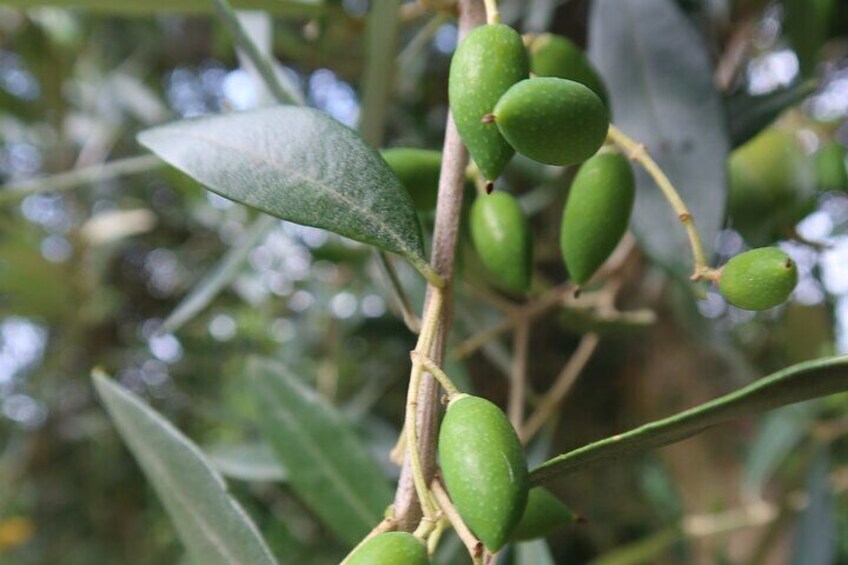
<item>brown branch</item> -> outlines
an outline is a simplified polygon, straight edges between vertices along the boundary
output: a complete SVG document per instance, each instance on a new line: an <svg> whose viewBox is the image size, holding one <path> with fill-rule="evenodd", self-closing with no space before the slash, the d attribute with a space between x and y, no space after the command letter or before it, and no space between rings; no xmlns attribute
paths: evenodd
<svg viewBox="0 0 848 565"><path fill-rule="evenodd" d="M444 289L444 305L433 350L428 355L435 363L442 364L446 341L452 318L452 288L457 238L468 157L450 114L448 115L436 214L431 265L447 283ZM438 397L438 385L431 375L425 374L418 395L417 433L419 454L423 473L427 481L431 481L435 470L436 444L436 425L439 412ZM401 472L394 503L394 515L401 530L412 531L420 520L421 512L414 487L410 458L407 452ZM472 28L486 21L481 0L461 0L460 5L460 41ZM428 298L434 289L428 287Z"/></svg>
<svg viewBox="0 0 848 565"><path fill-rule="evenodd" d="M515 429L520 430L524 417L525 395L527 379L527 365L530 331L530 325L528 320L524 319L518 325L513 337L513 363L510 378L510 388L508 410L509 419Z"/></svg>

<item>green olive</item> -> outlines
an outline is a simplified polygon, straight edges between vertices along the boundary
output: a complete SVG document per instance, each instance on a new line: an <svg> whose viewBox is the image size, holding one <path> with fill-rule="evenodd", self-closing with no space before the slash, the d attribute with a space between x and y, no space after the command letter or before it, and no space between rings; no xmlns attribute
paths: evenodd
<svg viewBox="0 0 848 565"><path fill-rule="evenodd" d="M519 523L514 530L511 539L515 541L520 541L546 537L561 527L575 522L575 516L568 507L563 504L560 500L543 487L534 487L529 492L526 508Z"/></svg>
<svg viewBox="0 0 848 565"><path fill-rule="evenodd" d="M450 105L457 128L473 160L483 175L492 182L498 177L514 154L514 150L501 135L497 127L484 117L491 113L500 97L515 83L529 76L529 61L521 36L511 27L499 23L477 27L462 41L453 57L449 75L449 97Z"/></svg>
<svg viewBox="0 0 848 565"><path fill-rule="evenodd" d="M846 150L840 143L832 142L825 145L816 152L814 156L817 175L817 182L819 190L837 190L844 191L848 190L848 170L846 170Z"/></svg>
<svg viewBox="0 0 848 565"><path fill-rule="evenodd" d="M380 151L382 156L407 190L416 209L425 212L434 209L437 201L439 179L441 166L441 151L415 148L388 148Z"/></svg>
<svg viewBox="0 0 848 565"><path fill-rule="evenodd" d="M440 430L438 449L443 477L449 494L461 518L490 551L495 552L505 546L524 511L528 494L528 474L522 446L512 426L500 409L485 399L467 395L460 395L450 402Z"/></svg>
<svg viewBox="0 0 848 565"><path fill-rule="evenodd" d="M575 81L552 77L525 79L515 84L500 98L493 112L495 121L503 136L515 150L535 160L552 165L568 165L582 161L592 156L604 142L609 125L609 114L604 104L597 95L585 86Z"/></svg>
<svg viewBox="0 0 848 565"><path fill-rule="evenodd" d="M539 77L556 77L570 80L581 83L590 89L607 105L607 91L600 77L581 49L566 37L549 33L544 33L534 37L528 46L531 72Z"/></svg>
<svg viewBox="0 0 848 565"><path fill-rule="evenodd" d="M560 241L563 257L572 279L579 285L585 284L612 253L625 233L629 223L635 196L635 182L631 167L627 159L619 153L602 153L591 158L582 165L574 179L566 203L562 220Z"/></svg>
<svg viewBox="0 0 848 565"><path fill-rule="evenodd" d="M345 565L426 565L430 563L425 545L421 540L409 533L403 532L390 532L376 535L361 546L344 561Z"/></svg>
<svg viewBox="0 0 848 565"><path fill-rule="evenodd" d="M729 160L730 186L728 209L731 227L739 231L751 245L764 245L785 236L813 207L816 186L814 166L796 137L792 132L769 128L733 152Z"/></svg>
<svg viewBox="0 0 848 565"><path fill-rule="evenodd" d="M508 290L519 293L526 292L530 286L532 275L532 237L529 223L517 200L509 193L499 191L492 194L478 196L471 208L469 222L472 243L482 263L498 284Z"/></svg>
<svg viewBox="0 0 848 565"><path fill-rule="evenodd" d="M747 251L730 259L722 269L718 284L721 293L730 304L746 310L765 310L776 306L786 301L796 286L798 277L796 264L787 254L775 247L766 247Z"/></svg>

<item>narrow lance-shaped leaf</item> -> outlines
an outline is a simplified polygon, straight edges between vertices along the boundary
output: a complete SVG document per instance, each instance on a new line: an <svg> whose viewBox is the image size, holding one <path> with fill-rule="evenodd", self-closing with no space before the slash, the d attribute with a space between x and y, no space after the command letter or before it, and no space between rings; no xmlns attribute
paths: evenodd
<svg viewBox="0 0 848 565"><path fill-rule="evenodd" d="M268 361L254 359L248 364L258 408L257 412L260 428L287 470L289 483L306 505L345 542L355 544L379 522L386 507L391 502L392 492L380 468L353 430L353 426L334 408L282 366Z"/></svg>
<svg viewBox="0 0 848 565"><path fill-rule="evenodd" d="M741 389L704 404L664 419L649 423L633 430L604 439L553 458L534 469L531 474L531 483L535 485L545 483L563 475L596 466L614 462L625 456L672 444L700 433L714 426L740 417L752 415L782 406L848 390L848 356L840 356L797 364L756 381Z"/></svg>
<svg viewBox="0 0 848 565"><path fill-rule="evenodd" d="M246 513L228 493L226 483L206 460L197 446L133 394L111 380L104 373L94 372L93 379L96 389L119 432L145 473L171 518L180 538L194 562L212 565L223 564L272 564L276 563L258 531Z"/></svg>
<svg viewBox="0 0 848 565"><path fill-rule="evenodd" d="M417 218L410 198L399 180L376 150L366 145L356 132L317 110L292 106L279 106L244 112L181 121L143 131L138 136L139 141L169 163L220 195L291 222L325 229L406 257L420 271L427 272L428 268L423 253L423 242Z"/></svg>
<svg viewBox="0 0 848 565"><path fill-rule="evenodd" d="M710 245L723 224L726 195L726 158L729 148L729 139L720 96L713 84L710 57L702 38L674 0L594 0L590 20L590 57L601 73L610 93L613 120L622 131L643 143L678 190L692 213L705 245ZM686 234L676 215L651 179L637 166L638 190L631 224L641 245L653 260L680 274L690 274L692 263Z"/></svg>

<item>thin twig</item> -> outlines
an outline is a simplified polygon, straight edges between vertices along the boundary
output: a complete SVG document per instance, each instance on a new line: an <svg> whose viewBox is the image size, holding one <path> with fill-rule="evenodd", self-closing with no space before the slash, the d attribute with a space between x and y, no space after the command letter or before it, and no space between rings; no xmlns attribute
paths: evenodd
<svg viewBox="0 0 848 565"><path fill-rule="evenodd" d="M450 522L458 536L467 549L475 564L480 563L483 550L483 545L480 540L476 538L464 522L457 511L444 487L439 479L435 479L430 483L430 487L435 499L441 510Z"/></svg>
<svg viewBox="0 0 848 565"><path fill-rule="evenodd" d="M625 152L634 161L638 162L653 179L677 215L679 220L683 224L688 236L694 262L694 267L691 279L696 281L701 279L714 280L718 277L718 271L708 266L702 243L692 215L669 179L650 155L644 145L632 139L611 123L608 132L608 138Z"/></svg>
<svg viewBox="0 0 848 565"><path fill-rule="evenodd" d="M522 427L520 436L526 444L541 428L552 412L556 410L594 353L599 341L597 334L590 333L583 336L577 348L563 368L547 394L543 396L537 407Z"/></svg>
<svg viewBox="0 0 848 565"><path fill-rule="evenodd" d="M82 185L105 181L121 177L147 172L165 165L158 157L151 155L143 155L113 161L101 164L78 168L70 171L49 176L10 183L0 187L0 204L21 199L33 194L45 192L59 192L69 190Z"/></svg>
<svg viewBox="0 0 848 565"><path fill-rule="evenodd" d="M409 298L401 283L396 271L389 258L385 252L378 250L376 253L383 270L393 291L393 294L397 302L403 320L408 329L414 334L418 334L421 329L421 320L413 309Z"/></svg>
<svg viewBox="0 0 848 565"><path fill-rule="evenodd" d="M251 61L262 78L266 86L274 97L276 101L282 104L302 105L304 101L299 93L280 81L270 59L264 56L239 21L235 11L227 0L211 0L220 19L233 37L236 43Z"/></svg>
<svg viewBox="0 0 848 565"><path fill-rule="evenodd" d="M509 419L515 429L520 429L524 418L525 394L527 379L527 366L530 330L529 319L525 318L518 323L513 338L513 362L511 374L508 407L508 413Z"/></svg>
<svg viewBox="0 0 848 565"><path fill-rule="evenodd" d="M358 549L370 540L380 534L396 530L397 524L394 518L390 517L383 520L364 537L354 549L349 552L349 553L341 563L341 565L348 563L350 556L354 554Z"/></svg>

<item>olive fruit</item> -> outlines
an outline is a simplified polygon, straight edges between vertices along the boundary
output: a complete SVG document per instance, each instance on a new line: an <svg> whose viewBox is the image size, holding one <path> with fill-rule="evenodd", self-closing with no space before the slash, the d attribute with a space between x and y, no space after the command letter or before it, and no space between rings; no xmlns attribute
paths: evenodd
<svg viewBox="0 0 848 565"><path fill-rule="evenodd" d="M718 283L719 289L727 301L736 307L748 310L766 310L785 302L796 286L798 277L796 264L787 254L774 246L750 250L731 258L722 269Z"/></svg>
<svg viewBox="0 0 848 565"><path fill-rule="evenodd" d="M776 129L767 129L732 153L729 160L730 188L728 206L731 227L740 232L749 244L757 246L765 245L786 235L813 208L816 186L814 166L793 132Z"/></svg>
<svg viewBox="0 0 848 565"><path fill-rule="evenodd" d="M817 151L814 155L817 177L817 185L820 190L839 190L843 191L848 190L848 170L846 170L846 151L843 146L835 142L832 142L825 145Z"/></svg>
<svg viewBox="0 0 848 565"><path fill-rule="evenodd" d="M606 104L607 100L607 91L600 77L581 49L566 37L549 33L544 33L534 37L527 46L530 54L530 68L532 73L539 77L556 77L570 80L581 83L589 88Z"/></svg>
<svg viewBox="0 0 848 565"><path fill-rule="evenodd" d="M441 151L415 148L391 148L380 151L382 156L407 190L416 209L420 211L428 211L434 209L437 199L438 187L441 165Z"/></svg>
<svg viewBox="0 0 848 565"><path fill-rule="evenodd" d="M556 497L543 487L535 487L529 491L527 503L525 510L511 537L512 541L523 541L547 536L560 527L575 522L575 515Z"/></svg>
<svg viewBox="0 0 848 565"><path fill-rule="evenodd" d="M515 84L500 98L493 112L495 122L503 136L515 150L535 160L552 165L568 165L582 161L593 155L605 141L609 125L609 114L604 104L597 95L585 86L575 81L552 77L526 79Z"/></svg>
<svg viewBox="0 0 848 565"><path fill-rule="evenodd" d="M458 131L466 146L472 159L485 178L493 182L501 173L514 154L514 150L501 135L497 127L484 117L489 115L502 95L515 83L529 76L529 61L521 36L511 27L501 24L491 24L478 27L469 33L456 50L451 63L449 78L449 102Z"/></svg>
<svg viewBox="0 0 848 565"><path fill-rule="evenodd" d="M585 162L580 168L574 179L565 205L561 227L560 244L564 260L572 279L579 285L585 284L612 253L627 229L633 207L635 194L635 182L630 163L621 153L600 153Z"/></svg>
<svg viewBox="0 0 848 565"><path fill-rule="evenodd" d="M476 198L470 210L469 223L472 242L480 260L499 286L517 293L526 292L530 287L532 271L532 237L529 223L517 200L511 194L504 192L496 192L489 195L481 195Z"/></svg>
<svg viewBox="0 0 848 565"><path fill-rule="evenodd" d="M440 430L438 448L442 472L447 490L458 512L466 524L490 551L496 552L505 545L524 512L528 494L528 474L522 446L512 426L504 414L497 406L482 398L462 394L455 397L449 404Z"/></svg>
<svg viewBox="0 0 848 565"><path fill-rule="evenodd" d="M409 533L403 532L389 532L379 534L367 541L359 547L344 561L344 565L426 565L430 563L425 545L421 540Z"/></svg>

